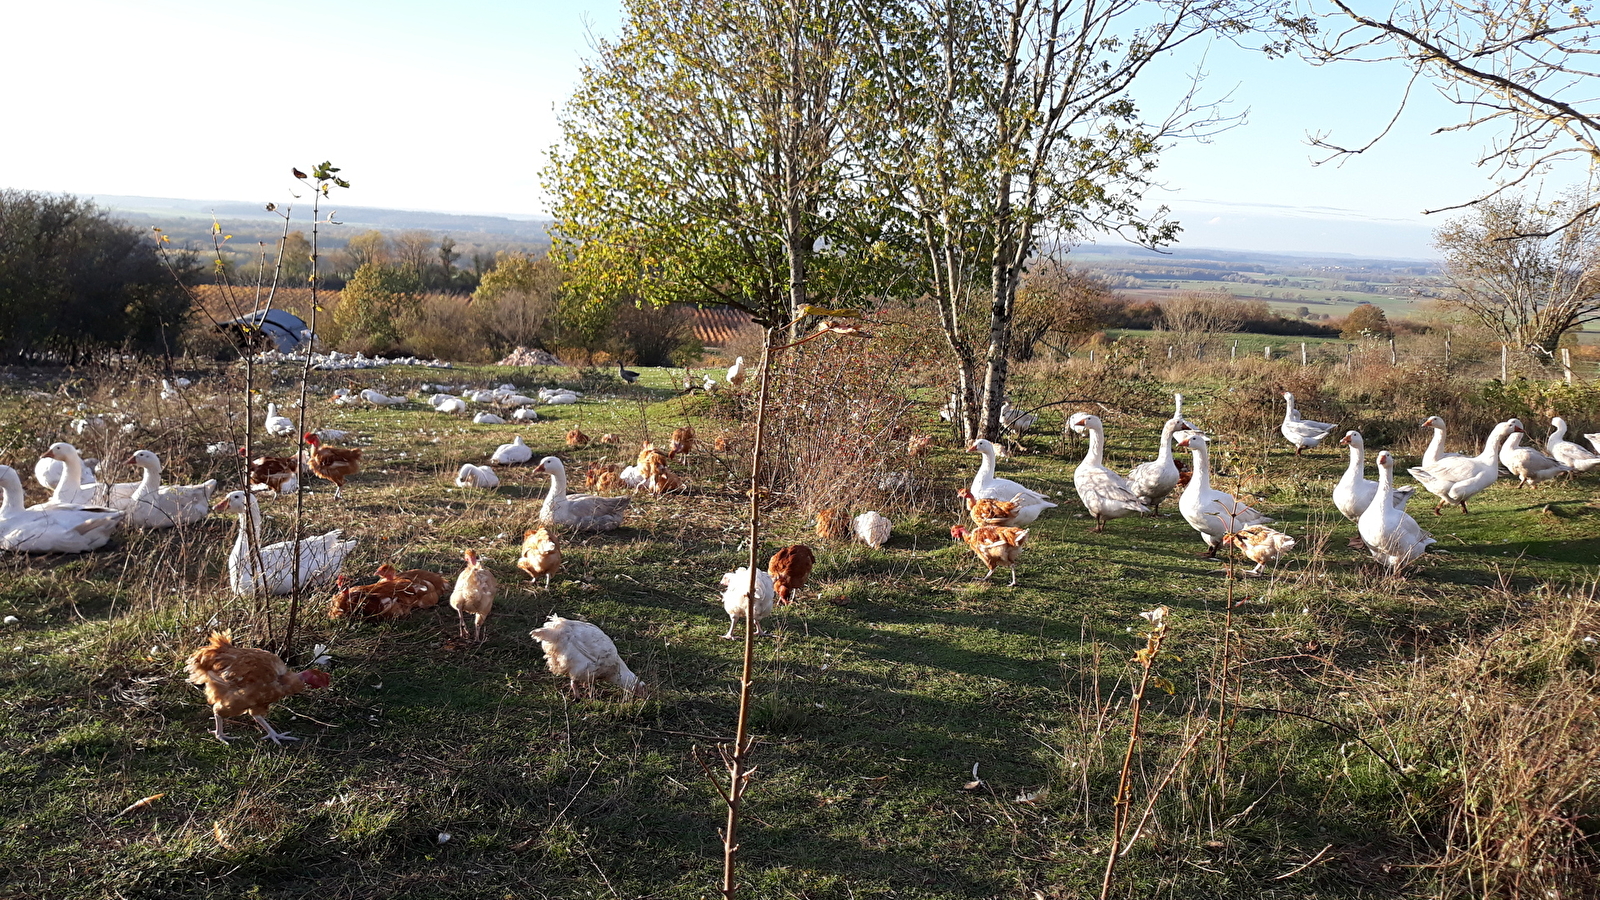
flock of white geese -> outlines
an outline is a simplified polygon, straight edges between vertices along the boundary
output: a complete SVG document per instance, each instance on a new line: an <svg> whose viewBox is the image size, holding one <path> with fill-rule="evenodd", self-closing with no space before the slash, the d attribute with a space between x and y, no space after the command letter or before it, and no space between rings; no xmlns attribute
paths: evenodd
<svg viewBox="0 0 1600 900"><path fill-rule="evenodd" d="M1178 497L1181 516L1201 535L1212 558L1225 543L1238 542L1257 567L1256 572L1294 546L1294 539L1265 526L1274 521L1235 496L1213 487L1207 437L1183 417L1182 395L1175 395L1174 415L1163 426L1157 459L1138 465L1125 477L1104 464L1104 425L1097 416L1078 412L1069 418L1070 429L1089 438L1087 454L1073 476L1076 490L1086 510L1096 521L1095 532L1103 531L1108 520L1154 512L1180 485L1181 474L1172 455L1174 446L1190 449L1193 456L1192 476ZM1446 426L1442 418L1432 415L1420 424L1435 431L1421 465L1407 469L1412 478L1439 499L1433 511L1437 516L1448 503L1468 512L1467 501L1498 480L1502 467L1518 479L1519 486L1531 486L1563 475L1574 476L1600 467L1600 433L1585 435L1594 451L1566 440L1567 424L1560 416L1551 419L1552 431L1542 450L1524 445L1525 425L1515 418L1496 424L1475 457L1443 451ZM1415 488L1395 486L1394 457L1388 450L1377 453L1378 481L1366 479L1364 442L1359 431L1346 431L1338 443L1349 447L1349 463L1332 495L1337 510L1356 525L1362 542L1377 561L1395 572L1417 560L1434 540L1406 510ZM1286 412L1279 430L1299 455L1335 434L1338 424L1306 420L1296 408L1293 394L1285 392ZM1010 485L981 490L977 479L973 488L975 496L1009 500ZM993 448L982 440L973 447L986 455L986 472L993 474Z"/></svg>

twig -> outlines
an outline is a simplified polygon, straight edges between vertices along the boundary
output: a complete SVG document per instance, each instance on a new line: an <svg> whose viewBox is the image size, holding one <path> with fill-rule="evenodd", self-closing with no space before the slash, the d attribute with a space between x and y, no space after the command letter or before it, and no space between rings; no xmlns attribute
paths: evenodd
<svg viewBox="0 0 1600 900"><path fill-rule="evenodd" d="M1278 876L1275 876L1273 880L1282 880L1290 877L1302 871L1317 862L1333 845L1329 844L1303 864L1288 872Z"/></svg>

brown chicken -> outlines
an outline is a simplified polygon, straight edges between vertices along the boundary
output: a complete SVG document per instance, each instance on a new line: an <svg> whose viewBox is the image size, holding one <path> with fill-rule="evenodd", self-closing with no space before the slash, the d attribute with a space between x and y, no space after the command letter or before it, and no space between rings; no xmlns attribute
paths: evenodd
<svg viewBox="0 0 1600 900"><path fill-rule="evenodd" d="M642 471L653 465L664 466L668 460L667 454L657 449L653 443L646 441L641 447L635 463Z"/></svg>
<svg viewBox="0 0 1600 900"><path fill-rule="evenodd" d="M842 540L849 535L853 520L835 508L823 509L818 513L815 529L816 535L825 540Z"/></svg>
<svg viewBox="0 0 1600 900"><path fill-rule="evenodd" d="M541 574L545 577L545 587L549 587L551 575L560 571L562 566L562 555L557 535L545 526L535 530L526 531L517 566L536 582Z"/></svg>
<svg viewBox="0 0 1600 900"><path fill-rule="evenodd" d="M302 437L311 450L307 457L308 466L314 474L323 479L332 482L336 485L335 498L341 497L342 485L349 478L359 473L362 454L361 448L347 449L322 446L320 439L315 433L307 433Z"/></svg>
<svg viewBox="0 0 1600 900"><path fill-rule="evenodd" d="M1029 531L1013 527L983 526L970 531L963 526L958 525L951 528L952 538L964 541L987 567L988 571L983 579L988 580L998 566L1005 565L1010 568L1012 576L1011 585L1016 585L1016 565Z"/></svg>
<svg viewBox="0 0 1600 900"><path fill-rule="evenodd" d="M907 451L908 455L914 458L919 458L926 455L933 441L932 437L924 435L912 435L907 442Z"/></svg>
<svg viewBox="0 0 1600 900"><path fill-rule="evenodd" d="M585 491L594 492L606 490L608 485L613 488L620 483L618 466L614 464L606 464L598 462L589 465L585 472Z"/></svg>
<svg viewBox="0 0 1600 900"><path fill-rule="evenodd" d="M1224 535L1223 546L1238 546L1248 559L1258 565L1247 574L1260 575L1264 566L1270 563L1275 565L1283 555L1296 546L1296 542L1294 538L1263 525L1250 525L1236 532L1230 532Z"/></svg>
<svg viewBox="0 0 1600 900"><path fill-rule="evenodd" d="M326 688L331 681L326 673L312 669L293 674L278 656L266 650L236 647L232 642L230 632L212 632L209 644L196 651L187 661L188 681L203 687L214 714L214 735L225 744L224 718L247 712L265 730L267 738L281 745L282 741L299 739L273 729L264 716L271 704L309 688Z"/></svg>
<svg viewBox="0 0 1600 900"><path fill-rule="evenodd" d="M773 581L778 603L791 604L793 595L805 586L815 563L815 553L806 545L792 545L780 549L769 559L768 572Z"/></svg>
<svg viewBox="0 0 1600 900"><path fill-rule="evenodd" d="M579 429L575 427L566 433L566 443L571 448L577 448L586 445L590 442L590 438Z"/></svg>
<svg viewBox="0 0 1600 900"><path fill-rule="evenodd" d="M690 424L675 429L672 433L667 457L671 459L679 455L687 455L693 451L696 445L696 434L694 429Z"/></svg>
<svg viewBox="0 0 1600 900"><path fill-rule="evenodd" d="M331 599L329 614L331 619L354 618L373 620L390 620L404 617L418 609L436 607L450 586L441 575L425 570L409 570L401 574L391 565L386 563L379 566L375 574L379 580L374 584L343 587L344 576L340 576L341 590Z"/></svg>
<svg viewBox="0 0 1600 900"><path fill-rule="evenodd" d="M298 475L301 467L298 460L294 458L273 457L263 456L249 462L249 482L252 487L259 485L270 489L274 498L279 494L295 492L298 488ZM245 449L241 447L238 454L242 457L246 455Z"/></svg>
<svg viewBox="0 0 1600 900"><path fill-rule="evenodd" d="M606 433L601 436L600 443L613 445L620 444L620 439L615 433Z"/></svg>
<svg viewBox="0 0 1600 900"><path fill-rule="evenodd" d="M715 438L713 446L715 451L719 453L725 453L737 448L738 436L735 432L724 432Z"/></svg>
<svg viewBox="0 0 1600 900"><path fill-rule="evenodd" d="M497 583L494 574L483 566L476 552L468 549L463 555L467 565L458 576L450 600L450 605L457 611L461 636L466 636L465 614L474 614L474 641L481 643L484 626L492 610Z"/></svg>
<svg viewBox="0 0 1600 900"><path fill-rule="evenodd" d="M963 487L956 493L965 501L970 519L978 526L1010 526L1016 519L1020 511L1020 504L1015 501L1005 501L990 499L976 499L968 487Z"/></svg>

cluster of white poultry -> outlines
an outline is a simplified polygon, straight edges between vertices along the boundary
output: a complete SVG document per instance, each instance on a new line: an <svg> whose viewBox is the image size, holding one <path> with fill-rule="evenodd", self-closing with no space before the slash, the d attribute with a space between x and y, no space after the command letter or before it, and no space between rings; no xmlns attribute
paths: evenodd
<svg viewBox="0 0 1600 900"><path fill-rule="evenodd" d="M213 479L195 486L162 486L160 480L162 465L156 454L145 449L134 452L124 463L143 472L139 481L123 483L99 483L73 444L58 442L51 445L34 469L35 480L53 492L47 501L24 509L22 482L13 468L0 466L0 485L6 494L0 508L0 549L33 553L81 553L104 546L118 526L157 529L189 525L205 517L217 482Z"/></svg>
<svg viewBox="0 0 1600 900"><path fill-rule="evenodd" d="M352 354L335 351L320 353L312 351L310 355L313 369L326 371L368 369L390 366L407 366L437 368L454 368L451 363L435 359L423 359L415 357L397 357L393 358L369 357L359 352ZM303 352L283 352L276 350L267 350L255 356L255 361L268 364L285 363L303 365L307 355Z"/></svg>

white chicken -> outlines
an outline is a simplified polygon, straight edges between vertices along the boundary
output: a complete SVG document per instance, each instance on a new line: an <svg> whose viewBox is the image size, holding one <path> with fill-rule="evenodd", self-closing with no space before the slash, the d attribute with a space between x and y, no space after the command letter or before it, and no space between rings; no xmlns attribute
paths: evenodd
<svg viewBox="0 0 1600 900"><path fill-rule="evenodd" d="M737 387L742 385L746 378L746 374L743 357L739 355L736 359L733 365L727 370L726 379L728 383Z"/></svg>
<svg viewBox="0 0 1600 900"><path fill-rule="evenodd" d="M730 619L729 629L722 637L729 640L735 639L734 628L740 619L748 615L757 635L767 634L761 627L761 620L772 611L776 594L772 577L765 571L757 570L756 595L754 604L749 603L750 567L741 567L735 571L724 574L720 582L724 589L722 599L724 608Z"/></svg>
<svg viewBox="0 0 1600 900"><path fill-rule="evenodd" d="M500 482L494 471L489 467L465 463L459 469L455 481L456 487L487 489L499 486Z"/></svg>
<svg viewBox="0 0 1600 900"><path fill-rule="evenodd" d="M486 425L502 425L506 424L506 420L495 414L487 412L481 412L474 416L473 420L475 424Z"/></svg>
<svg viewBox="0 0 1600 900"><path fill-rule="evenodd" d="M880 549L888 542L892 529L892 523L885 517L875 511L868 511L856 517L854 521L854 535L862 542L875 549Z"/></svg>
<svg viewBox="0 0 1600 900"><path fill-rule="evenodd" d="M638 697L644 692L645 685L629 668L621 658L613 641L598 627L590 623L563 618L552 613L543 627L532 630L530 636L540 641L550 673L569 678L569 690L575 696L581 684L587 694L592 695L596 681L606 681L615 684L631 696Z"/></svg>

